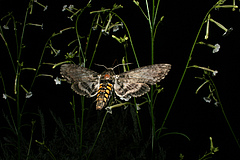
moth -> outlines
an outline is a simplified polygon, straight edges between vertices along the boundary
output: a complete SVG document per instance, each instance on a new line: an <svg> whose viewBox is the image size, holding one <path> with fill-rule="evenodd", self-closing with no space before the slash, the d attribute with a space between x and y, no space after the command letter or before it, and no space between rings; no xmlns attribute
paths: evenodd
<svg viewBox="0 0 240 160"><path fill-rule="evenodd" d="M171 68L171 64L158 64L150 65L138 68L125 72L121 73L117 75L113 71L118 65L113 68L106 68L106 70L100 74L90 69L79 66L75 64L63 64L60 68L60 72L63 78L67 80L67 82L72 84L71 87L77 94L89 97L87 98L96 96L96 110L100 110L106 106L113 92L121 99L127 101L132 97L139 97L150 91L150 88L148 84L153 85L165 78Z"/></svg>

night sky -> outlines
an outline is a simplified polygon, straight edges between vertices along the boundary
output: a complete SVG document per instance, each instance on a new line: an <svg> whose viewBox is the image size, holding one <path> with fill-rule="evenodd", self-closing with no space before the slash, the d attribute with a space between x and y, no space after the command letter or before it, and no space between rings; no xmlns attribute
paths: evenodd
<svg viewBox="0 0 240 160"><path fill-rule="evenodd" d="M189 141L181 135L170 135L160 138L159 143L166 152L166 159L178 159L180 153L184 154L186 159L197 159L209 150L209 137L212 137L214 146L219 147L219 151L214 155L212 159L236 159L240 152L222 112L221 106L215 107L213 98L209 104L202 99L209 95L208 85L203 86L196 95L195 91L204 81L194 78L203 76L203 70L195 68L188 68L186 74L164 127L163 133L174 132L179 132L188 136L191 140ZM164 18L160 24L156 33L154 63L168 63L173 66L167 77L159 83L164 89L158 96L154 110L156 124L156 128L160 127L166 115L179 83L185 67L193 44L201 24L207 12L216 2L203 1L197 0L193 1L164 1L160 3L157 19ZM240 119L239 100L239 81L238 77L239 63L238 56L240 44L240 16L239 9L233 12L231 8L211 11L211 18L228 28L232 27L233 31L226 37L221 36L225 32L211 21L208 40L204 39L206 28L205 23L197 41L202 41L208 44L220 44L220 51L212 54L212 48L205 45L196 45L189 66L196 65L219 71L212 79L216 86L226 115L238 140L240 133L239 125ZM38 74L52 74L53 78L41 76L37 77L31 90L33 95L27 102L24 110L23 123L29 124L33 118L37 120L36 133L40 130L39 119L31 113L37 113L40 108L46 119L46 126L49 136L53 135L55 123L51 115L50 110L66 124L73 123L73 113L70 102L74 93L76 105L76 114L81 118L81 98L71 90L70 84L62 81L61 85L56 85L54 79L60 76L59 66L54 69L49 65L42 63ZM26 23L43 24L43 29L40 27L27 25L23 41L25 47L22 51L21 61L25 67L37 68L45 45L52 34L66 28L75 26L76 15L71 22L69 18L72 14L67 11L62 12L63 6L73 4L77 8L83 8L89 1L66 1L62 0L42 1L38 0L41 4L49 6L45 12L39 4L34 3L32 15L28 15ZM149 24L138 7L131 1L116 1L93 1L90 8L86 9L78 20L78 29L81 39L83 50L86 46L87 37L89 33L94 15L89 12L112 7L114 3L121 4L123 9L114 10L126 24L130 33L140 66L151 65L151 48ZM121 28L116 32L112 32L107 36L101 36L93 63L102 64L108 67L112 67L122 62L125 53L124 46L111 37L113 34L120 37L127 33L126 28ZM55 64L66 61L65 55L73 50L78 44L67 45L76 38L76 30L69 30L51 40L53 46L56 50L61 50L59 55L51 54L51 49L46 47L42 62ZM1 37L0 44L1 52L0 69L8 95L15 97L13 90L15 76L6 47ZM6 2L0 1L1 10L0 14L1 18L12 11L16 21L23 23L28 2L18 3L11 1ZM100 125L106 110L95 111L95 98L85 99L86 115L90 124L98 123ZM143 105L138 112L143 131L142 139L147 140L151 132L151 122L148 105ZM16 64L16 48L12 21L9 21L9 30L3 29L4 35L13 56L14 63ZM86 56L87 60L85 64L88 68L99 35L100 29L92 32ZM31 86L35 73L24 69L21 73L20 83L28 90ZM127 120L122 115L122 108L116 108L106 120L106 124L113 123L117 116L120 121ZM129 40L126 49L128 56L128 62L132 63L129 69L136 69L137 65ZM6 100L1 97L0 101L1 111L9 115ZM92 64L91 69L99 73L103 72L105 68ZM131 127L130 106L124 111L130 120L127 124ZM7 126L6 120L1 115L1 128ZM20 42L22 26L18 24L18 37ZM8 132L2 129L1 143ZM145 1L139 3L146 14ZM22 99L19 103L24 104L24 90L21 90ZM123 72L122 67L115 69L116 74ZM1 27L6 24L8 18L1 20ZM145 98L136 98L137 103L142 103ZM117 18L113 16L112 23L119 22ZM0 94L4 93L2 82L0 88ZM12 108L17 104L9 100ZM78 57L72 60L78 65ZM104 21L107 13L101 15ZM14 107L12 115L16 115ZM231 0L225 4L232 4ZM35 139L39 138L37 134Z"/></svg>

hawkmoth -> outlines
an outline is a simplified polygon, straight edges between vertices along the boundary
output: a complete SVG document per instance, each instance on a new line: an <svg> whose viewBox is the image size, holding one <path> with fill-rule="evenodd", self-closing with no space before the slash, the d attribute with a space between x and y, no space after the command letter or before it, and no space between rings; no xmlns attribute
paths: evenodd
<svg viewBox="0 0 240 160"><path fill-rule="evenodd" d="M86 68L73 64L63 64L60 68L60 72L63 78L67 79L67 82L72 84L71 87L77 94L82 95L88 97L92 97L96 96L96 110L100 110L106 106L113 92L121 99L127 101L132 97L139 97L150 91L148 84L153 85L165 78L171 68L171 64L158 64L150 65L138 68L125 72L116 75L113 70L118 66L116 66L113 68L106 68L106 70L100 74L90 69Z"/></svg>

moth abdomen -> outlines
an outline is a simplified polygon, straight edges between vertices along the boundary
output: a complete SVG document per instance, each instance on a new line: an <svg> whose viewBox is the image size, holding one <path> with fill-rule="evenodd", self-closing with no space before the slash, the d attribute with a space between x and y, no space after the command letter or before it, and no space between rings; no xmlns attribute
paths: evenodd
<svg viewBox="0 0 240 160"><path fill-rule="evenodd" d="M96 110L100 110L107 105L108 102L110 98L112 93L112 89L113 85L110 83L101 83L99 87L99 89L97 93L97 97L96 102L97 100L96 106Z"/></svg>

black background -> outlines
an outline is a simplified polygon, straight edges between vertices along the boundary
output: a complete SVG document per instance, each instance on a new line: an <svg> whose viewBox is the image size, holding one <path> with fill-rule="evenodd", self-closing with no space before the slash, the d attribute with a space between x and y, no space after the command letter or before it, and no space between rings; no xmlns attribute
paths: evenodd
<svg viewBox="0 0 240 160"><path fill-rule="evenodd" d="M207 96L209 92L206 86L196 95L195 91L203 82L193 77L201 77L203 73L201 69L188 69L186 75L172 109L165 125L167 132L175 131L183 133L190 137L191 142L180 136L176 135L163 137L160 141L162 141L162 147L167 151L167 159L178 159L179 153L184 153L185 159L192 158L198 159L198 155L202 155L209 149L209 136L213 137L214 145L221 150L214 155L215 159L236 159L239 155L239 150L224 118L220 107L215 107L213 102L209 104L203 101L203 97ZM155 54L154 63L168 63L172 64L172 68L169 74L161 83L165 90L159 96L155 108L156 126L160 127L170 105L184 69L195 38L206 12L213 6L215 2L195 0L194 3L191 1L162 1L159 8L158 17L164 16L164 20L160 25L156 36L155 45ZM204 46L197 45L195 49L190 63L210 68L218 71L217 76L213 78L218 90L225 112L234 131L238 139L239 136L239 81L238 77L239 69L239 61L238 63L240 26L239 22L240 14L238 9L234 12L229 9L212 10L211 17L228 28L233 27L233 31L228 37L222 37L224 31L211 22L210 27L210 36L206 43L214 44L218 43L222 46L218 53L213 54L211 48ZM28 22L43 24L43 31L39 27L27 26L23 42L27 47L23 51L21 59L26 67L37 67L42 51L47 40L54 32L57 33L61 30L68 27L74 26L74 22L70 21L67 17L72 15L68 12L62 12L62 6L66 4L74 4L77 9L86 6L87 1L75 1L54 0L50 1L41 1L42 4L48 4L48 9L43 13L42 8L34 3L33 14L28 17ZM81 17L78 24L80 35L86 36L89 31L93 16L89 15L89 11L98 10L102 7L107 8L111 8L114 3L122 4L124 8L116 11L119 16L125 21L131 34L134 46L141 66L151 64L150 33L148 22L141 13L137 6L130 1L93 1L92 6ZM35 112L40 108L45 115L51 117L49 111L50 109L66 123L72 123L72 110L69 104L72 97L72 92L69 84L62 82L62 85L55 85L53 79L45 77L39 77L36 81L32 89L33 95L29 100L26 109L27 112ZM121 59L125 55L123 46L113 39L109 36L103 36L98 46L96 55L93 62L111 67L115 59L121 64ZM49 48L44 55L43 62L56 63L64 61L64 54L71 51L71 47L66 46L70 41L76 38L76 34L72 31L67 32L53 40L54 47L61 50L60 55L56 57L50 54ZM9 95L13 95L14 74L10 64L11 62L1 39L1 71L5 81L6 89L9 90ZM19 2L11 1L5 2L1 1L1 17L12 11L17 21L23 22L28 2ZM139 113L142 122L148 133L151 124L147 106L143 106ZM60 77L59 68L54 69L47 65L42 65L39 72L43 74L50 74L56 77ZM32 81L34 75L29 71L24 71L21 82L28 90ZM6 38L13 43L8 42L10 47L13 48L12 54L15 55L14 42L11 38L13 27L11 23L9 30L4 30ZM86 104L90 104L89 112L92 114L92 120L94 121L98 111L94 111L95 107L94 99L86 99ZM129 43L127 50L129 62L132 62L131 69L136 68L137 66ZM95 43L91 43L89 47L86 66L89 65ZM80 96L75 95L76 103L79 107L76 112L81 114L80 105ZM90 68L100 73L105 69L94 65ZM2 110L6 110L6 104L3 98L0 101ZM119 36L126 34L125 29L121 29L115 34ZM203 28L198 41L204 41L204 35L205 31ZM93 33L92 41L96 42L98 32ZM47 127L51 128L54 123L50 117ZM29 123L32 117L27 115L24 122ZM112 112L115 117L119 112L119 107ZM145 2L140 2L143 9L146 13ZM1 21L2 27L6 21ZM114 72L119 73L119 69ZM0 89L2 95L2 85Z"/></svg>

